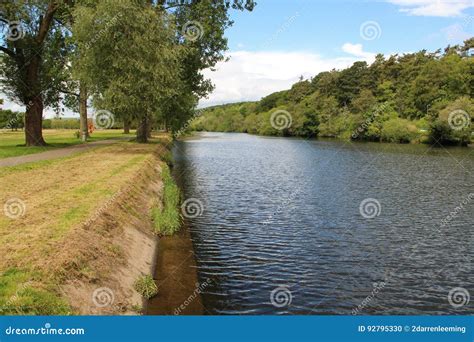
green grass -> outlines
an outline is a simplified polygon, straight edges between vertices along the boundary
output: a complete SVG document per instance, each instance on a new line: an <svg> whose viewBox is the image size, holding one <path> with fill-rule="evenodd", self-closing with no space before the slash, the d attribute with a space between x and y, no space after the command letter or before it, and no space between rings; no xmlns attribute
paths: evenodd
<svg viewBox="0 0 474 342"><path fill-rule="evenodd" d="M0 315L63 315L72 313L69 307L51 288L48 289L38 288L35 281L36 275L34 273L20 270L14 268L10 268L0 275Z"/></svg>
<svg viewBox="0 0 474 342"><path fill-rule="evenodd" d="M80 139L76 137L75 130L44 130L43 133L44 138L48 145L44 147L26 147L24 133L23 131L0 131L0 159L4 158L24 155L38 153L54 149L62 148L79 144L82 143ZM94 131L88 141L92 142L102 140L127 137L128 138L133 138L135 134L123 134L123 130L115 129L110 130Z"/></svg>
<svg viewBox="0 0 474 342"><path fill-rule="evenodd" d="M143 296L144 298L149 299L155 296L158 292L158 288L153 279L150 275L145 275L147 276L142 276L138 278L134 285L135 290Z"/></svg>
<svg viewBox="0 0 474 342"><path fill-rule="evenodd" d="M154 224L155 232L164 235L171 235L177 232L181 225L181 218L179 210L180 192L178 187L172 178L169 167L165 164L162 164L162 175L161 173L163 184L163 200L162 207L154 207L152 210L152 219Z"/></svg>

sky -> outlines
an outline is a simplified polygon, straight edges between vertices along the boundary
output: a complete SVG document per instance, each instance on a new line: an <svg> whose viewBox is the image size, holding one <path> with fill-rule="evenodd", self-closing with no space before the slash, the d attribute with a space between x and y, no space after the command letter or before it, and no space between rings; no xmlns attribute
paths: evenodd
<svg viewBox="0 0 474 342"><path fill-rule="evenodd" d="M229 48L226 54L231 60L217 64L216 71L205 70L204 74L214 82L216 89L205 99L201 99L199 107L235 102L257 100L273 92L288 89L302 76L307 79L322 71L346 68L359 59L371 63L378 52L385 55L408 53L425 49L432 51L451 45L460 44L466 39L474 36L474 0L369 0L363 1L345 0L257 0L257 5L252 12L231 11L231 16L235 24L226 31ZM17 110L25 110L22 106L6 100L3 108ZM52 110L46 110L46 118L54 115ZM70 111L66 111L67 116L74 115ZM0 93L0 97L6 97Z"/></svg>

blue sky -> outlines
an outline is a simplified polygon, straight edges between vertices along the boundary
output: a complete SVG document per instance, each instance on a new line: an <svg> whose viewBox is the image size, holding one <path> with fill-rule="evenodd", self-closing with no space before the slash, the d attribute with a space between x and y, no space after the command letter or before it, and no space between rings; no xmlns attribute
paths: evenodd
<svg viewBox="0 0 474 342"><path fill-rule="evenodd" d="M365 60L370 64L376 53L389 54L414 52L423 49L431 51L451 45L461 43L466 39L473 36L474 18L474 0L422 0L336 1L294 0L257 0L258 4L253 12L233 12L232 17L236 22L228 31L230 61L225 64L219 64L217 72L205 72L216 84L216 90L206 99L201 100L201 106L248 100L256 100L272 92L288 88L302 75L307 79L321 71L347 67L357 60Z"/></svg>
<svg viewBox="0 0 474 342"><path fill-rule="evenodd" d="M474 16L474 7L466 8L462 11L450 10L454 13L448 16L449 12L439 5L439 12L425 10L425 15L414 15L406 10L419 8L412 6L401 6L396 3L436 3L436 0L422 1L347 1L335 0L331 1L299 0L257 0L258 4L253 12L233 12L234 26L228 30L229 45L232 51L243 49L255 52L263 48L286 51L301 50L324 54L327 57L337 57L341 55L341 46L345 43L363 43L365 50L387 53L395 51L416 51L424 48L431 50L446 46L450 42L460 42L456 39L449 39L442 31L451 25L462 24L464 31L472 34L474 22L472 17L469 29L467 21L463 26L464 17ZM381 29L380 38L369 41L362 39L359 31L361 24L367 21L376 21ZM449 3L451 8L456 8L454 3L464 3L474 5L474 1L440 1L440 3ZM288 20L290 24L280 34L276 34ZM264 44L274 36L270 44ZM295 16L294 20L288 19Z"/></svg>
<svg viewBox="0 0 474 342"><path fill-rule="evenodd" d="M226 32L229 42L229 62L217 64L217 72L205 71L205 75L215 83L216 89L208 98L200 100L200 106L259 99L275 91L287 89L302 75L307 79L325 70L346 68L359 59L371 63L376 53L388 54L413 52L425 49L431 51L458 43L474 35L474 0L384 0L372 1L336 0L257 0L258 4L252 13L232 11L232 18L236 23ZM24 108L7 100L4 107L19 110ZM52 117L52 111L47 110L47 116ZM73 114L67 111L68 116Z"/></svg>

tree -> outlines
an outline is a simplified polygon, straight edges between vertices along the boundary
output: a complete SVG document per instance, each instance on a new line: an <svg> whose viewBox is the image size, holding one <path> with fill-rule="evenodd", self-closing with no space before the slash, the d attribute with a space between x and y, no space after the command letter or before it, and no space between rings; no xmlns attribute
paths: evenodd
<svg viewBox="0 0 474 342"><path fill-rule="evenodd" d="M93 88L95 107L102 108L121 119L129 119L132 114L138 121L137 138L138 142L147 142L149 129L154 117L159 116L160 105L173 96L178 95L180 75L179 59L180 48L174 45L174 27L167 14L158 12L145 2L119 2L111 0L104 0L94 6L80 6L75 9L73 30L80 54L77 65L76 78L83 80Z"/></svg>
<svg viewBox="0 0 474 342"><path fill-rule="evenodd" d="M68 10L72 2L67 0L33 1L20 0L14 2L2 3L2 9L0 13L3 29L7 29L9 33L0 48L3 54L1 59L0 70L2 90L13 100L20 102L26 106L25 123L25 141L27 146L41 146L46 144L42 135L42 123L43 109L48 106L59 106L59 96L57 84L61 81L58 76L58 72L63 66L67 49L64 43L67 33L62 27L61 18Z"/></svg>

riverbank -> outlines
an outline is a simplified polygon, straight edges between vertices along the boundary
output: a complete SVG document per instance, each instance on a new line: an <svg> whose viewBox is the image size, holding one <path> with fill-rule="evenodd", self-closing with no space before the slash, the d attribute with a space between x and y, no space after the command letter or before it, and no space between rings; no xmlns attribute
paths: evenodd
<svg viewBox="0 0 474 342"><path fill-rule="evenodd" d="M141 314L147 300L135 290L137 281L156 272L154 261L166 249L157 249L160 234L156 232L151 212L163 199L162 169L167 167L164 161L168 158L169 136L162 135L148 144L138 144L130 142L121 142L56 160L44 161L0 169L1 201L4 205L4 213L0 219L0 314ZM159 286L158 293L170 290Z"/></svg>

